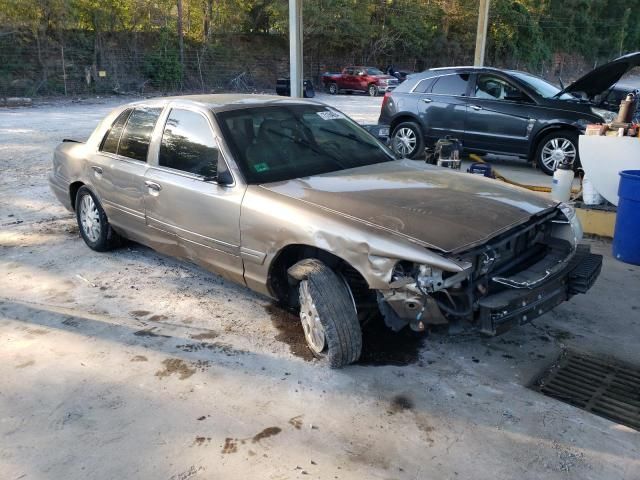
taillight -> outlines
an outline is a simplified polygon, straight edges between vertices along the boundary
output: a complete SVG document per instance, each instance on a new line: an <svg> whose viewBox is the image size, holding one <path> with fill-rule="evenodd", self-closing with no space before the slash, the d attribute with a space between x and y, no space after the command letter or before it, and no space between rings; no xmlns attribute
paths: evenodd
<svg viewBox="0 0 640 480"><path fill-rule="evenodd" d="M390 98L391 92L386 92L384 95L382 105L381 109L382 107L383 109L390 100Z"/></svg>

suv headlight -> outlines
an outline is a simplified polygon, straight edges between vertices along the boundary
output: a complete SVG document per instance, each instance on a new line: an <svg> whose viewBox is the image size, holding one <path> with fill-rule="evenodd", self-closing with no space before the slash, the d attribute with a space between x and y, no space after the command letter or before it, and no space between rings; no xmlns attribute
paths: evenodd
<svg viewBox="0 0 640 480"><path fill-rule="evenodd" d="M591 106L591 111L596 115L602 118L606 124L614 121L617 117L616 113L608 110L592 107Z"/></svg>

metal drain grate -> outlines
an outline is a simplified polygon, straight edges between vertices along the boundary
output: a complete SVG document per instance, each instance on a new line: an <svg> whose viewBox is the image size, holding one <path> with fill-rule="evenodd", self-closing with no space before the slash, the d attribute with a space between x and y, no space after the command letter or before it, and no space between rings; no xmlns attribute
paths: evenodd
<svg viewBox="0 0 640 480"><path fill-rule="evenodd" d="M594 357L571 351L567 351L560 358L558 362L542 375L540 379L535 383L534 388L544 394L618 423L640 430L640 368L628 365L614 360Z"/></svg>

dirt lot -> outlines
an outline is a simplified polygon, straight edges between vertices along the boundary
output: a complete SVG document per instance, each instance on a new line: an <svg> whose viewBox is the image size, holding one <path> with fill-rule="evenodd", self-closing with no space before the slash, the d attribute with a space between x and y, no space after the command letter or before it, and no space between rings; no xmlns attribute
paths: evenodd
<svg viewBox="0 0 640 480"><path fill-rule="evenodd" d="M271 304L269 300L193 266L160 255L134 244L107 254L92 253L81 241L73 216L56 203L45 181L53 147L64 137L84 139L107 111L127 98L56 103L0 112L0 477L4 479L305 479L640 479L640 433L546 397L527 387L566 348L602 354L637 363L640 334L640 268L613 261L608 242L591 241L594 250L605 255L604 271L594 289L530 324L496 338L434 334L424 339L369 330L362 364L336 371L321 369L308 356L297 320ZM362 121L375 122L380 100L354 96L329 99Z"/></svg>

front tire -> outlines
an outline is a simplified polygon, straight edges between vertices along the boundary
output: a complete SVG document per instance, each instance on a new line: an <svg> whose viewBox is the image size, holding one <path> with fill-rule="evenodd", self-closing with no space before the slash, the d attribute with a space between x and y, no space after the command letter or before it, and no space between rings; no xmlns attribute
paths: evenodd
<svg viewBox="0 0 640 480"><path fill-rule="evenodd" d="M410 159L420 158L424 153L424 139L419 125L414 122L402 122L394 128L391 139L394 152L404 158L412 158Z"/></svg>
<svg viewBox="0 0 640 480"><path fill-rule="evenodd" d="M76 196L75 205L76 217L80 233L87 246L93 250L100 252L108 251L120 245L121 241L120 236L113 230L101 205L97 198L89 188L82 186L78 191Z"/></svg>
<svg viewBox="0 0 640 480"><path fill-rule="evenodd" d="M378 94L378 88L373 84L369 85L369 86L367 91L369 96L372 97L376 97Z"/></svg>
<svg viewBox="0 0 640 480"><path fill-rule="evenodd" d="M332 368L339 368L357 361L360 356L362 348L362 334L354 303L347 283L321 261L314 259L308 259L301 262L306 273L304 278L298 283L298 290L300 305L300 317L307 344L314 355Z"/></svg>
<svg viewBox="0 0 640 480"><path fill-rule="evenodd" d="M579 164L578 141L578 134L567 130L557 130L544 136L538 144L535 155L535 161L539 168L546 174L552 176L558 165L564 161L570 161L575 167Z"/></svg>
<svg viewBox="0 0 640 480"><path fill-rule="evenodd" d="M337 95L338 93L338 87L336 83L330 83L328 89L329 94L333 95Z"/></svg>

